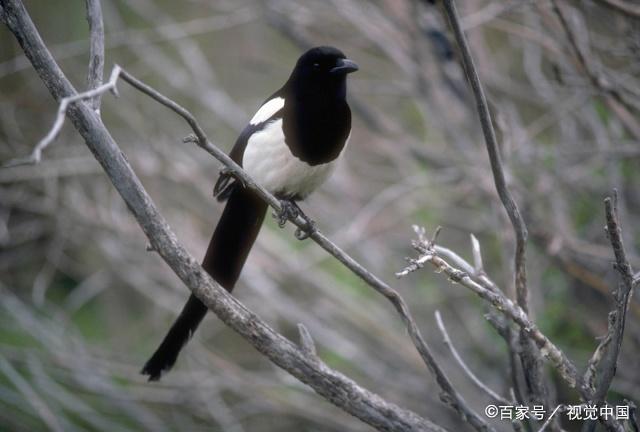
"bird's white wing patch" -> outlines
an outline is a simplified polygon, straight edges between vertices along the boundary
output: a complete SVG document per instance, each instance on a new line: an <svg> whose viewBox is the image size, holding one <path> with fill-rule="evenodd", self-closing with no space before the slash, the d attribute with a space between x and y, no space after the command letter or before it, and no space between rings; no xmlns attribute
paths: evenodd
<svg viewBox="0 0 640 432"><path fill-rule="evenodd" d="M271 99L262 105L250 121L250 125L256 125L265 121L269 119L271 116L284 107L285 101L282 97L277 97L272 99Z"/></svg>

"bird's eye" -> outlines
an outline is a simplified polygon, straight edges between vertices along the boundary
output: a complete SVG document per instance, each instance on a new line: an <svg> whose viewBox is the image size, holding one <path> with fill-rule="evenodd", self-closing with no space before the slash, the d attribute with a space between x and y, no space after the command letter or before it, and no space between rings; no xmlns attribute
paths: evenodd
<svg viewBox="0 0 640 432"><path fill-rule="evenodd" d="M317 69L320 67L320 64L318 63L314 63L313 66L316 70Z"/></svg>

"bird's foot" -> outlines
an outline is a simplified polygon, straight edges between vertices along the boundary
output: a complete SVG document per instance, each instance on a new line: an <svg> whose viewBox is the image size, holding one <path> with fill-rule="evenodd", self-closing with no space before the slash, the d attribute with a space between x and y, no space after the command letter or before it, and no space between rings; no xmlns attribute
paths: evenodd
<svg viewBox="0 0 640 432"><path fill-rule="evenodd" d="M225 166L219 170L219 177L213 189L213 196L216 197L228 187L232 185L234 181L238 183L242 188L246 188L246 184L242 178L233 170Z"/></svg>
<svg viewBox="0 0 640 432"><path fill-rule="evenodd" d="M292 220L298 217L300 213L299 207L292 201L288 200L280 200L280 205L281 209L273 213L273 216L277 219L278 227L283 228L288 220Z"/></svg>
<svg viewBox="0 0 640 432"><path fill-rule="evenodd" d="M314 221L305 214L295 201L287 200L281 200L281 211L274 213L274 217L277 219L279 228L283 228L288 220L293 220L300 216L305 222L305 226L301 228L297 228L294 235L299 240L303 240L309 237L317 230L315 221Z"/></svg>
<svg viewBox="0 0 640 432"><path fill-rule="evenodd" d="M295 201L293 203L297 209L299 213L299 215L303 218L305 222L305 226L301 228L297 228L294 234L298 240L304 240L310 237L313 233L317 231L317 229L315 221L308 217L302 210Z"/></svg>
<svg viewBox="0 0 640 432"><path fill-rule="evenodd" d="M297 228L294 234L298 240L304 240L308 238L317 231L316 222L310 219L305 216L306 223L304 228Z"/></svg>
<svg viewBox="0 0 640 432"><path fill-rule="evenodd" d="M234 170L226 166L224 166L224 167L220 169L219 175L222 176L227 176L232 178L240 184L242 188L246 188L247 184L244 180L241 175L240 175Z"/></svg>

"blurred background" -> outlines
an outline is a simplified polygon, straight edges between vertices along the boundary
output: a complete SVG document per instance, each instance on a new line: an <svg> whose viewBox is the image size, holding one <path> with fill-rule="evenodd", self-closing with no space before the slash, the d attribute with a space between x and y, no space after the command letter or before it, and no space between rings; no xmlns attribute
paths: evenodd
<svg viewBox="0 0 640 432"><path fill-rule="evenodd" d="M336 45L361 66L349 79L349 95L355 121L346 158L333 177L302 206L322 231L368 268L397 288L408 302L426 338L456 386L473 408L481 412L491 400L474 386L453 361L435 324L434 311L439 310L457 349L477 375L503 396L510 397L509 361L505 343L484 317L489 308L472 294L428 268L397 281L394 276L412 252L412 224L424 225L429 233L441 224L439 243L471 260L469 233L480 238L487 273L507 292L512 293L513 234L496 194L476 112L443 17L435 6L409 0L377 1L111 0L102 2L106 33L106 77L116 63L195 113L212 141L227 151L259 104L286 80L298 56L309 47L322 44ZM372 429L334 407L265 359L214 317L209 315L172 370L158 383L148 384L138 372L178 314L189 292L155 253L144 251L148 241L73 127L66 123L59 138L45 152L39 165L0 169L0 430L233 431L367 431ZM604 227L603 198L615 188L631 266L640 269L640 186L640 17L631 0L627 11L611 7L612 0L559 1L574 43L548 1L459 0L461 16L492 108L508 179L529 227L528 266L533 316L543 331L582 369L604 333L617 280ZM297 341L296 323L303 323L314 336L322 360L388 400L426 416L451 430L471 429L439 400L439 391L389 303L310 241L297 242L289 225L282 231L269 217L233 294L280 332ZM202 257L222 207L211 194L221 164L197 147L180 141L191 130L174 114L120 82L120 97L103 96L102 118L180 240L195 257ZM0 163L27 154L52 125L57 107L6 27L0 25ZM89 42L84 1L24 2L48 47L77 89L85 89ZM637 295L631 303L623 347L609 401L640 400L640 306ZM577 396L550 372L551 390L560 403L577 403ZM498 430L511 430L508 423L495 421ZM569 431L579 426L564 422Z"/></svg>

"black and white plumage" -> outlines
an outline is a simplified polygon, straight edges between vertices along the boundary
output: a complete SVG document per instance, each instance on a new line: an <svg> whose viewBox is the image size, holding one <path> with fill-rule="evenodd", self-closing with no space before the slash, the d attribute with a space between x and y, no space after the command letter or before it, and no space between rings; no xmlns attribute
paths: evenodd
<svg viewBox="0 0 640 432"><path fill-rule="evenodd" d="M299 60L289 79L284 86L263 103L239 137L230 155L234 161L243 167L248 173L268 190L280 198L303 199L327 179L347 142L351 126L351 115L346 99L346 74L357 70L357 66L338 50L331 47L318 47L307 52ZM217 183L216 190L221 192L220 196L224 198L228 192L222 193L223 188L230 186L223 176Z"/></svg>
<svg viewBox="0 0 640 432"><path fill-rule="evenodd" d="M346 75L357 70L357 65L346 57L340 50L332 47L317 47L308 51L300 57L286 83L262 104L238 138L230 154L231 158L246 170L249 175L286 204L304 199L329 177L346 146L351 130L351 114L346 99ZM219 201L228 201L208 247L202 266L215 280L231 292L263 222L268 207L254 192L245 188L228 173L222 173L213 190ZM158 380L162 373L173 366L181 349L191 336L207 312L207 308L195 296L191 295L180 315L157 350L141 371L152 380Z"/></svg>

